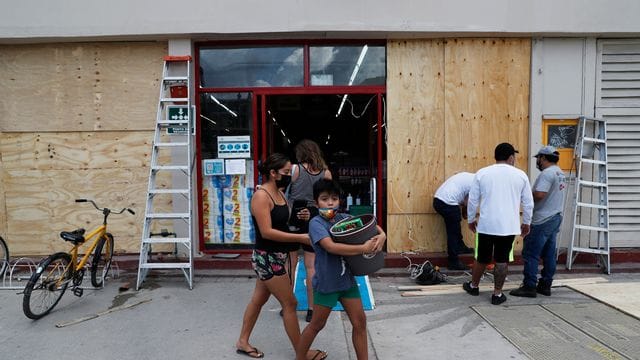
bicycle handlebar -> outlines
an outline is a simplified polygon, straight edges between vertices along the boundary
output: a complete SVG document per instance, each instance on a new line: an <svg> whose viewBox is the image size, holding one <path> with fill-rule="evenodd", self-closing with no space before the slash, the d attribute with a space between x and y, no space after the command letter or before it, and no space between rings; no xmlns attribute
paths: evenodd
<svg viewBox="0 0 640 360"><path fill-rule="evenodd" d="M135 213L132 209L128 208L124 208L119 211L115 211L107 208L99 208L95 202L93 200L89 199L77 199L74 201L78 203L81 202L89 202L98 210L103 212L107 210L112 213L117 214L122 214L125 210L129 212L130 214L135 215Z"/></svg>

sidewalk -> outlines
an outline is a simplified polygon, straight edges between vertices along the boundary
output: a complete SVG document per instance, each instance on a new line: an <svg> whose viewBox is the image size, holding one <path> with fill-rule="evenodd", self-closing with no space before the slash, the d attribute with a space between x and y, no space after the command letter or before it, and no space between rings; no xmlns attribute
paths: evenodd
<svg viewBox="0 0 640 360"><path fill-rule="evenodd" d="M0 343L3 359L87 356L93 359L249 359L235 353L234 345L240 329L243 312L255 283L249 272L218 270L214 271L196 271L193 290L188 290L184 277L173 275L148 278L143 289L119 291L119 287L127 282L135 283L135 275L127 274L118 279L112 279L102 290L87 290L81 299L68 292L51 314L38 321L29 320L22 313L22 296L15 290L0 290ZM397 287L415 284L407 277L380 276L370 278L377 308L367 312L370 343L370 359L398 360L407 359L515 359L580 358L584 359L639 358L640 351L624 355L603 344L612 344L611 335L633 352L640 346L640 320L614 310L611 323L602 323L611 333L603 332L600 336L575 334L585 329L568 325L571 320L550 318L552 312L561 313L568 307L588 314L602 305L597 300L566 287L553 288L553 296L528 299L509 296L504 306L491 306L488 291L475 298L453 288L449 294L403 297ZM272 298L265 306L252 336L252 344L265 352L265 359L293 359L294 353L283 329L277 302ZM328 351L330 359L346 360L355 358L350 346L349 322L344 313L334 312L313 346ZM639 274L615 273L611 276L588 274L560 274L559 279L604 277L608 283L590 285L592 293L611 284L620 284L633 293L625 293L627 299L640 299ZM544 344L562 343L561 335L567 341L576 340L570 354L552 353L553 345L545 348ZM110 309L116 310L98 317L59 328L55 325L65 323ZM507 285L513 287L519 284L521 277L510 273ZM460 285L468 276L450 276L449 283ZM306 325L303 312L299 312L301 328ZM533 332L524 337L524 328ZM120 305L133 306L121 310ZM490 285L489 278L481 284ZM544 338L555 333L555 338ZM541 313L547 317L537 319ZM546 333L540 329L554 330ZM505 327L502 320L508 320Z"/></svg>

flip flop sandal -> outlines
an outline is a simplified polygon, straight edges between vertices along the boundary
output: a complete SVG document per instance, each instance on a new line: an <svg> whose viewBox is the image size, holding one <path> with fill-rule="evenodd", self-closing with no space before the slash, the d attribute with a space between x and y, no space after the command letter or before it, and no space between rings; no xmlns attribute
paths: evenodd
<svg viewBox="0 0 640 360"><path fill-rule="evenodd" d="M262 358L264 357L264 353L261 352L256 348L255 347L250 350L236 349L236 353L239 354L247 356L251 358Z"/></svg>
<svg viewBox="0 0 640 360"><path fill-rule="evenodd" d="M328 356L328 354L327 353L323 351L318 349L314 355L311 359L312 360L323 360L327 358Z"/></svg>

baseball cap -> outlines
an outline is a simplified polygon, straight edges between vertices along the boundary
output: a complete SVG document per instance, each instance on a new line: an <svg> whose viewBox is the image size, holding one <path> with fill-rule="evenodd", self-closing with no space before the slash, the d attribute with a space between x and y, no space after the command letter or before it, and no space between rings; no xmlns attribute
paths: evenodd
<svg viewBox="0 0 640 360"><path fill-rule="evenodd" d="M501 160L505 160L509 158L509 156L516 154L514 153L519 153L519 151L514 148L510 143L501 143L496 146L494 154L496 160L500 161Z"/></svg>
<svg viewBox="0 0 640 360"><path fill-rule="evenodd" d="M540 148L540 149L534 157L537 157L541 155L547 155L558 156L560 155L556 148L550 145L548 145Z"/></svg>

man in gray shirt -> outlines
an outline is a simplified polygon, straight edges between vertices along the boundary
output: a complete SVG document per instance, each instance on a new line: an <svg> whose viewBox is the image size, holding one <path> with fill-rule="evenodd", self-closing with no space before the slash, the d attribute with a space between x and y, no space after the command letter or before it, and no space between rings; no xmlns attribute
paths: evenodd
<svg viewBox="0 0 640 360"><path fill-rule="evenodd" d="M541 171L533 186L534 207L530 233L524 238L522 255L524 263L523 273L524 277L523 283L520 288L512 290L510 294L514 296L529 297L536 297L538 292L543 295L550 296L552 280L556 270L556 237L561 224L565 190L567 185L564 173L557 165L559 158L559 153L553 146L543 146L535 156L537 168ZM537 281L538 264L541 257L543 261L543 268L541 272L541 278Z"/></svg>

